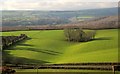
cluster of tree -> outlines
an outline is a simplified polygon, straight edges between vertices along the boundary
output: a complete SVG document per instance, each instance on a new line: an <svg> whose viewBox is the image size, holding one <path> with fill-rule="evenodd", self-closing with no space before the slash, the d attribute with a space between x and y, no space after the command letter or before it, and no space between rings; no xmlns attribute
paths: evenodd
<svg viewBox="0 0 120 74"><path fill-rule="evenodd" d="M96 32L97 31L93 31L85 32L81 29L79 28L68 28L64 30L64 33L67 40L69 41L82 42L89 41L93 39L94 39Z"/></svg>
<svg viewBox="0 0 120 74"><path fill-rule="evenodd" d="M27 35L23 34L19 35L21 36L2 36L2 47L3 49L17 42L27 38Z"/></svg>

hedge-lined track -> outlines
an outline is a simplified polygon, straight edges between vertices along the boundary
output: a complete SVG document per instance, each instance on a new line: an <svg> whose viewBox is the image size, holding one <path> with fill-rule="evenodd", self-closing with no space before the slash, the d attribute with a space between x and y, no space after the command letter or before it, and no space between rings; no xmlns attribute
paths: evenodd
<svg viewBox="0 0 120 74"><path fill-rule="evenodd" d="M37 65L28 64L26 65L7 65L10 67L18 69L72 69L85 70L113 70L114 67L114 70L119 71L120 71L120 63L69 63L67 64L51 64Z"/></svg>

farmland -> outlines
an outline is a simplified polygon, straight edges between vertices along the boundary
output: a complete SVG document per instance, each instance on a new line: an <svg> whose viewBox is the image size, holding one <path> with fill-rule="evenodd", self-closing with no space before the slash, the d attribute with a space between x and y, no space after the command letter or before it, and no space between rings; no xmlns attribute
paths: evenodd
<svg viewBox="0 0 120 74"><path fill-rule="evenodd" d="M118 29L106 29L104 30L97 30L97 34L94 40L87 42L70 42L65 40L65 38L63 30L42 30L24 31L19 31L3 32L2 35L4 36L8 36L12 35L18 36L18 35L23 33L27 35L30 39L26 39L25 41L21 42L18 43L8 48L5 51L6 54L9 55L9 58L6 59L10 59L9 62L11 61L12 62L16 61L23 64L33 63L42 64L49 63L47 64L58 63L77 63L77 62L81 63L86 62L84 63L91 62L117 62L118 60ZM20 58L20 62L19 60Z"/></svg>
<svg viewBox="0 0 120 74"><path fill-rule="evenodd" d="M76 23L80 23L80 21L84 21L98 18L106 16L114 16L118 14L118 8L116 7L112 7L114 8L110 8L94 9L83 10L69 11L31 11L27 10L29 11L21 10L22 11L11 10L5 11L0 11L1 12L2 12L2 26L7 26L11 27L12 25L12 27L17 26L29 26L44 25L59 25L74 23L72 24Z"/></svg>

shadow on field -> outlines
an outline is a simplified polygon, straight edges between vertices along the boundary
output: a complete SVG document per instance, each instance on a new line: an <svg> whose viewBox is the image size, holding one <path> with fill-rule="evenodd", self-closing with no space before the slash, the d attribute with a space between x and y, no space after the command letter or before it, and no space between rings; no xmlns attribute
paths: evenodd
<svg viewBox="0 0 120 74"><path fill-rule="evenodd" d="M23 46L32 46L34 45L26 44L25 44L20 43L16 45Z"/></svg>
<svg viewBox="0 0 120 74"><path fill-rule="evenodd" d="M106 40L112 40L112 37L98 37L100 38L95 38L89 41L86 42L97 41ZM85 42L81 42L84 43L85 43Z"/></svg>
<svg viewBox="0 0 120 74"><path fill-rule="evenodd" d="M24 44L26 41L32 39L30 38L26 38L26 39L13 44L5 49L6 50L11 50L12 49L18 45L23 46L34 46L29 44Z"/></svg>
<svg viewBox="0 0 120 74"><path fill-rule="evenodd" d="M7 51L3 51L2 62L3 60L3 65L6 64L17 64L15 65L20 64L41 64L50 63L50 62L42 60L38 60L30 59L22 57L16 57L12 55L8 54L11 52Z"/></svg>
<svg viewBox="0 0 120 74"><path fill-rule="evenodd" d="M85 43L93 41L97 41L106 40L112 40L114 38L110 37L97 37L99 38L95 38L88 41L81 41L78 43ZM69 41L70 42L74 42L73 43L76 41ZM66 41L68 42L68 41L68 40L63 40Z"/></svg>
<svg viewBox="0 0 120 74"><path fill-rule="evenodd" d="M91 40L93 41L94 40L112 40L112 37L101 37L97 38Z"/></svg>
<svg viewBox="0 0 120 74"><path fill-rule="evenodd" d="M51 55L57 55L62 54L62 53L50 50L40 49L32 48L28 48L24 50L30 50L31 51L43 53Z"/></svg>
<svg viewBox="0 0 120 74"><path fill-rule="evenodd" d="M46 51L55 53L62 54L62 53L50 50L44 50Z"/></svg>

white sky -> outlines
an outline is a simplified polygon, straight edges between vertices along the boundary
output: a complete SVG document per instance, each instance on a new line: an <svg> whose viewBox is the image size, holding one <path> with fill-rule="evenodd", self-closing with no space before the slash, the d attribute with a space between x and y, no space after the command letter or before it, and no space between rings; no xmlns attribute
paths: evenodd
<svg viewBox="0 0 120 74"><path fill-rule="evenodd" d="M117 7L118 5L118 1L120 0L89 0L91 1L85 0L0 0L0 8L1 6L0 10L74 10L89 9L100 8L104 8Z"/></svg>

